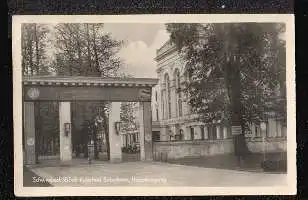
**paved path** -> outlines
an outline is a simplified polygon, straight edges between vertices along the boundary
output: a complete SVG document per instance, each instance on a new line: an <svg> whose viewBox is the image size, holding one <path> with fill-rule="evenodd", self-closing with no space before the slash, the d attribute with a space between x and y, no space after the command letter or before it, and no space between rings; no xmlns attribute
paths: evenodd
<svg viewBox="0 0 308 200"><path fill-rule="evenodd" d="M209 187L242 186L284 186L286 183L286 174L269 174L261 172L249 172L229 170L197 167L154 162L128 162L126 163L112 164L110 163L87 165L86 164L74 166L50 167L32 168L31 170L36 174L44 178L51 178L50 183L55 186L130 186L205 186ZM45 181L39 179L36 181Z"/></svg>

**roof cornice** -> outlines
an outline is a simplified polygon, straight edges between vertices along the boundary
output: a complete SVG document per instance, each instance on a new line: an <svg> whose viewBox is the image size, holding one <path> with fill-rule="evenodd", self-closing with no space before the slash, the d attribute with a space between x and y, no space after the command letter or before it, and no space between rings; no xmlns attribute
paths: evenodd
<svg viewBox="0 0 308 200"><path fill-rule="evenodd" d="M103 86L136 87L151 87L155 86L158 82L158 79L150 78L108 78L96 77L74 76L68 77L70 76L24 76L22 81L24 85L53 85L76 86Z"/></svg>

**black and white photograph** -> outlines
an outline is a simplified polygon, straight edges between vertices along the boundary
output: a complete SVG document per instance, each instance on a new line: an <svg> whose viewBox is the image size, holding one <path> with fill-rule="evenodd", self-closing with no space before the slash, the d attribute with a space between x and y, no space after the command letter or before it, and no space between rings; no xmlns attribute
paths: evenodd
<svg viewBox="0 0 308 200"><path fill-rule="evenodd" d="M16 196L83 195L185 195L296 194L296 153L294 23L293 15L280 14L272 15L231 15L156 15L102 16L13 16L13 23L14 133L14 158L15 192Z"/></svg>

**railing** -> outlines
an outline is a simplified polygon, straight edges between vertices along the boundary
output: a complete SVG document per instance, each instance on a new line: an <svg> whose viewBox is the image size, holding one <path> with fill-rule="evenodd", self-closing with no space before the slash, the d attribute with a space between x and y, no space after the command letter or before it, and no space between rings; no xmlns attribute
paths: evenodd
<svg viewBox="0 0 308 200"><path fill-rule="evenodd" d="M166 152L153 152L153 160L156 161L163 162L167 162L168 160L168 153Z"/></svg>

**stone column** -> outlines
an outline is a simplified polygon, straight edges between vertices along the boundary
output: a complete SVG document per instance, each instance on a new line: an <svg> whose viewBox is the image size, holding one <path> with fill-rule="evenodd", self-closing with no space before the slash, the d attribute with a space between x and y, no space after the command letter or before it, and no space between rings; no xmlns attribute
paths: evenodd
<svg viewBox="0 0 308 200"><path fill-rule="evenodd" d="M277 133L276 132L276 121L273 119L268 119L268 131L269 137L276 137Z"/></svg>
<svg viewBox="0 0 308 200"><path fill-rule="evenodd" d="M199 126L195 126L194 129L195 129L194 133L195 131L194 135L195 133L194 137L196 140L197 138L197 140L202 138L202 132L201 128L203 127Z"/></svg>
<svg viewBox="0 0 308 200"><path fill-rule="evenodd" d="M191 140L192 139L191 136L191 131L190 126L187 126L185 129L185 140Z"/></svg>
<svg viewBox="0 0 308 200"><path fill-rule="evenodd" d="M276 122L277 128L277 137L282 137L282 129L281 122L279 121Z"/></svg>
<svg viewBox="0 0 308 200"><path fill-rule="evenodd" d="M256 137L255 127L256 127L255 123L253 123L250 125L251 131L251 137L254 137L252 138Z"/></svg>
<svg viewBox="0 0 308 200"><path fill-rule="evenodd" d="M130 140L131 142L130 138L130 134L128 132L127 137L128 138L127 141L128 142L127 145L130 145Z"/></svg>
<svg viewBox="0 0 308 200"><path fill-rule="evenodd" d="M24 102L24 117L23 121L24 125L25 153L25 164L27 164L31 165L36 164L35 147L35 123L34 106L34 102Z"/></svg>
<svg viewBox="0 0 308 200"><path fill-rule="evenodd" d="M216 129L217 139L221 139L220 130L220 125L216 125Z"/></svg>
<svg viewBox="0 0 308 200"><path fill-rule="evenodd" d="M228 138L228 133L227 126L224 126L223 129L223 138L226 139Z"/></svg>
<svg viewBox="0 0 308 200"><path fill-rule="evenodd" d="M110 162L121 162L122 160L121 142L121 138L119 133L117 133L115 125L115 123L120 121L120 102L113 102L110 104L109 123L109 136L110 156Z"/></svg>
<svg viewBox="0 0 308 200"><path fill-rule="evenodd" d="M125 146L124 139L124 135L121 134L120 138L121 136L121 146L124 147Z"/></svg>
<svg viewBox="0 0 308 200"><path fill-rule="evenodd" d="M208 131L208 127L206 126L204 126L204 139L208 139L209 138L208 133L209 135Z"/></svg>
<svg viewBox="0 0 308 200"><path fill-rule="evenodd" d="M167 127L161 127L161 131L160 140L163 141L168 141L169 139L167 136Z"/></svg>
<svg viewBox="0 0 308 200"><path fill-rule="evenodd" d="M71 111L70 102L59 102L59 118L60 142L60 160L63 162L68 162L72 160L72 153L71 134L71 130L66 136L65 129L65 123L70 123L71 125Z"/></svg>
<svg viewBox="0 0 308 200"><path fill-rule="evenodd" d="M140 102L140 157L141 155L140 159L143 160L153 160L152 139L152 130L151 107L151 103L149 102Z"/></svg>
<svg viewBox="0 0 308 200"><path fill-rule="evenodd" d="M174 118L178 116L177 107L176 94L175 81L173 80L170 82L171 84L170 92L171 98L170 97L171 103L171 118Z"/></svg>
<svg viewBox="0 0 308 200"><path fill-rule="evenodd" d="M260 125L260 134L262 138L266 138L266 135L267 127L265 122L261 122Z"/></svg>

